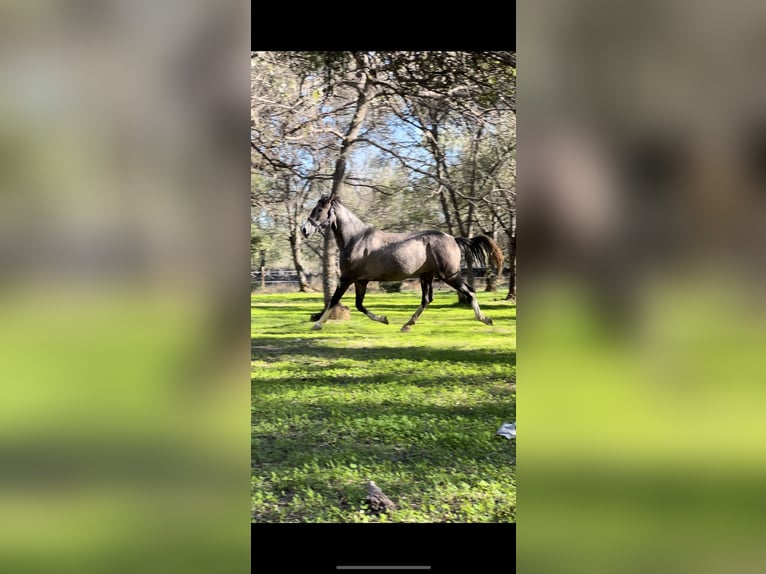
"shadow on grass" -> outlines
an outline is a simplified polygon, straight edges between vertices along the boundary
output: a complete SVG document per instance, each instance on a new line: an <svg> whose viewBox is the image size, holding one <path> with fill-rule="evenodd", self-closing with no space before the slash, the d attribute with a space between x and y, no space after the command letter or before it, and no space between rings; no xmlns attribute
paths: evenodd
<svg viewBox="0 0 766 574"><path fill-rule="evenodd" d="M512 383L517 354L508 340L474 322L470 307L458 308L471 332L452 322L431 327L435 339L428 339L426 322L456 308L454 293L440 293L422 318L424 330L416 339L398 332L398 325L320 332L310 332L309 311L316 310L311 303L291 301L280 304L252 305L251 357L259 362L252 387L251 464L256 501L251 512L254 521L299 521L308 518L334 522L353 521L367 479L384 480L386 492L403 505L408 520L508 521L513 517L513 504L505 494L516 490L507 482L515 476L515 443L494 435L501 424L515 419L516 401ZM419 304L419 297L402 294L401 299L367 302L372 312L389 315L402 313L402 324ZM512 302L496 301L481 304L489 316L501 309L505 316L492 317L497 323L511 318ZM497 506L466 510L472 499L492 499ZM352 296L342 300L357 316ZM451 506L451 519L435 508Z"/></svg>
<svg viewBox="0 0 766 574"><path fill-rule="evenodd" d="M323 345L323 340L304 340L298 345L287 344L283 338L263 336L251 338L251 359L277 358L281 360L288 360L292 357L308 355L330 359L344 359L361 361L399 360L436 362L440 361L453 363L458 362L481 363L504 363L514 367L516 363L516 351L507 349L467 350L430 347L334 347Z"/></svg>
<svg viewBox="0 0 766 574"><path fill-rule="evenodd" d="M311 442L306 434L297 433L294 439L284 441L278 438L255 437L251 454L251 469L261 469L267 466L271 472L282 468L286 471L307 464L317 465L321 467L346 467L353 464L374 466L386 461L394 465L407 465L412 467L411 471L423 478L433 470L443 472L451 468L468 470L480 463L483 468L491 467L508 472L512 466L508 461L509 450L513 457L515 444L497 436L473 441L484 448L480 451L457 450L453 445L408 444L395 446L390 443L345 443L338 445L332 445L318 441Z"/></svg>
<svg viewBox="0 0 766 574"><path fill-rule="evenodd" d="M399 385L415 386L422 388L432 388L437 387L443 390L453 390L460 387L467 389L484 385L492 381L497 382L498 377L489 377L485 374L461 375L446 375L442 374L434 375L425 374L413 375L406 369L393 369L387 372L370 375L331 376L317 375L297 376L289 378L282 377L271 381L267 379L261 380L257 383L263 387L273 383L278 383L272 390L262 389L258 391L259 396L268 397L272 395L278 396L286 389L305 389L309 385L314 385L320 387L344 388L349 389L371 385L382 385L394 382ZM508 378L508 384L513 384L509 373Z"/></svg>
<svg viewBox="0 0 766 574"><path fill-rule="evenodd" d="M252 466L275 465L287 469L307 463L344 465L355 464L377 465L384 461L395 464L405 463L426 469L430 466L467 468L479 464L509 468L507 453L515 444L493 434L502 423L515 419L515 404L501 403L482 404L472 407L443 406L387 405L380 406L351 404L327 400L320 406L307 404L301 410L316 422L308 429L305 425L295 424L276 432L254 432L252 436Z"/></svg>
<svg viewBox="0 0 766 574"><path fill-rule="evenodd" d="M311 313L321 311L322 309L321 301L313 307L317 310L309 312L311 305L307 303L303 304L287 304L281 305L252 303L251 305L251 311L268 311L274 313L276 312L305 314L307 318ZM253 315L253 319L257 319L257 315Z"/></svg>
<svg viewBox="0 0 766 574"><path fill-rule="evenodd" d="M309 321L308 317L312 314L323 310L322 301L300 301L290 300L289 303L281 304L261 303L255 302L251 303L251 312L272 312L295 313L306 316L305 321ZM365 307L379 314L383 312L394 313L414 313L420 303L420 296L416 297L409 297L393 304L390 300L383 302L365 300ZM426 312L433 312L442 309L465 309L468 314L473 312L470 305L458 303L457 301L435 300L429 306ZM500 301L495 302L480 302L481 309L508 310L514 307L515 303ZM362 314L356 309L354 297L346 295L340 303L347 306L355 313ZM252 318L256 319L257 315L253 314ZM515 316L509 318L515 320Z"/></svg>

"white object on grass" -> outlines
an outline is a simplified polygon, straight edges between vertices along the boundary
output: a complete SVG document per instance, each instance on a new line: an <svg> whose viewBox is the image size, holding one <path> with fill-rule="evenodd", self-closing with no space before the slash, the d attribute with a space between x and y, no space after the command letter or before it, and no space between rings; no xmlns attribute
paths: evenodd
<svg viewBox="0 0 766 574"><path fill-rule="evenodd" d="M504 423L496 433L498 435L508 439L516 438L516 423L514 422L512 423Z"/></svg>

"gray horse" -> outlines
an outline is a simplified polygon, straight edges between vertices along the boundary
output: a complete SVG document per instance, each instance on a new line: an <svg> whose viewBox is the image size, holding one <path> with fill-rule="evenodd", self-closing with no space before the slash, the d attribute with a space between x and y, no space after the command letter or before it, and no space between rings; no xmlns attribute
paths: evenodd
<svg viewBox="0 0 766 574"><path fill-rule="evenodd" d="M460 272L461 252L468 253L483 265L487 255L500 274L502 268L503 254L497 243L487 236L479 236L468 239L452 236L439 231L426 231L407 233L391 233L377 230L363 222L335 197L322 196L300 229L307 239L318 230L330 227L334 233L339 248L340 280L329 304L313 327L317 331L326 322L332 308L337 305L351 284L355 285L357 309L373 320L388 324L387 318L370 312L363 304L368 281L397 281L416 276L420 278L422 293L421 305L401 330L409 331L425 309L433 300L433 279L437 277L470 299L477 320L492 326L492 321L481 312L474 292L464 281Z"/></svg>

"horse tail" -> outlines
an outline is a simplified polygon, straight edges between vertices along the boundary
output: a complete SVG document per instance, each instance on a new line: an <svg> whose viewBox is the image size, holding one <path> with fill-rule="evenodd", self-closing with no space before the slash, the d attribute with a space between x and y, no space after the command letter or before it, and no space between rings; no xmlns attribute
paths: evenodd
<svg viewBox="0 0 766 574"><path fill-rule="evenodd" d="M486 235L482 235L470 238L455 237L455 239L464 254L468 253L484 267L486 264L487 258L496 267L498 276L502 276L502 266L504 258L502 251L498 244L490 237Z"/></svg>

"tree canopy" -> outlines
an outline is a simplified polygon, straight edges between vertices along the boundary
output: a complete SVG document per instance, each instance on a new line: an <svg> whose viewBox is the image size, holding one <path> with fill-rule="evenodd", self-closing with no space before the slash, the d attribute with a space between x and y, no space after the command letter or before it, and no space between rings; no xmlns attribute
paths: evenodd
<svg viewBox="0 0 766 574"><path fill-rule="evenodd" d="M505 236L508 251L513 250L515 227L516 55L512 52L419 52L413 51L329 52L255 52L251 54L251 155L254 228L291 243L292 263L298 267L305 256L310 267L318 266L317 254L322 252L325 298L329 299L335 268L332 240L327 239L321 249L303 246L297 229L319 194L335 193L377 228L395 230L439 228L455 235L470 236L480 233Z"/></svg>

